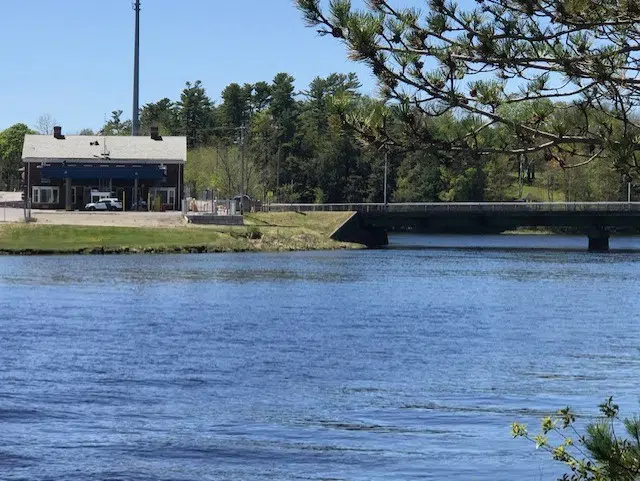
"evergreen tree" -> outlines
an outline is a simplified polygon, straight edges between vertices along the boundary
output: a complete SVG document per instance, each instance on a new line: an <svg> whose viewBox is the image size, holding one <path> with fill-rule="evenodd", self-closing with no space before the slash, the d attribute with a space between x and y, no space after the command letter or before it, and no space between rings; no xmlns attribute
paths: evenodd
<svg viewBox="0 0 640 481"><path fill-rule="evenodd" d="M177 117L180 123L181 130L187 138L187 145L189 149L197 148L206 144L212 134L212 103L200 81L198 80L194 83L186 82L185 89L181 92L180 100L177 104Z"/></svg>
<svg viewBox="0 0 640 481"><path fill-rule="evenodd" d="M163 98L157 102L145 104L141 110L140 119L140 134L149 136L151 127L158 127L160 135L180 135L180 123L178 106L168 98Z"/></svg>

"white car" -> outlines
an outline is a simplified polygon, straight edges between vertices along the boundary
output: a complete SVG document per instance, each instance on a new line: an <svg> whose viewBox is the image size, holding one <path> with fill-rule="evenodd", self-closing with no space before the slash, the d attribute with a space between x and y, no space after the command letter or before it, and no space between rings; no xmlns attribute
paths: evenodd
<svg viewBox="0 0 640 481"><path fill-rule="evenodd" d="M89 203L85 206L85 210L94 211L113 211L122 210L122 204L120 200L116 198L106 198L100 200L96 202Z"/></svg>

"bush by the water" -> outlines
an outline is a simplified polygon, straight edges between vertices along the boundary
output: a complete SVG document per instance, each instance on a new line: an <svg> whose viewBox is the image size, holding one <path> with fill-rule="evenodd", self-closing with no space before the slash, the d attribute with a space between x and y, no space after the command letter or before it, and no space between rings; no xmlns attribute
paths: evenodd
<svg viewBox="0 0 640 481"><path fill-rule="evenodd" d="M254 226L249 226L245 231L231 230L230 235L235 238L245 238L251 240L258 240L262 238L263 234L258 227Z"/></svg>

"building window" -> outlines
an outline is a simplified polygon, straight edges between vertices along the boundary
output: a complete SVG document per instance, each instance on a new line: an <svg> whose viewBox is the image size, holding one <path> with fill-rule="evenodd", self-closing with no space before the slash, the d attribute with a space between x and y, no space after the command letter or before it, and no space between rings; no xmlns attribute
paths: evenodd
<svg viewBox="0 0 640 481"><path fill-rule="evenodd" d="M59 201L59 188L57 187L34 186L32 189L32 199L33 203L46 204L57 204Z"/></svg>
<svg viewBox="0 0 640 481"><path fill-rule="evenodd" d="M176 188L174 187L169 188L167 187L152 187L150 190L150 194L152 205L154 201L157 197L161 198L160 203L166 206L170 206L170 208L174 208L175 204Z"/></svg>
<svg viewBox="0 0 640 481"><path fill-rule="evenodd" d="M74 206L77 202L77 187L73 186L75 187L72 187L71 194L72 203Z"/></svg>

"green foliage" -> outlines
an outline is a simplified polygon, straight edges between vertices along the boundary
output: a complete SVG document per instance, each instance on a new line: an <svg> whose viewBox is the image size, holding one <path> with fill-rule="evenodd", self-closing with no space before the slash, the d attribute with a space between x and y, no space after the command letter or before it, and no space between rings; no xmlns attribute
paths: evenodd
<svg viewBox="0 0 640 481"><path fill-rule="evenodd" d="M565 474L562 479L574 481L635 481L640 479L640 417L619 419L619 406L610 398L598 406L602 417L597 421L586 426L585 433L581 435L575 428L576 416L570 408L562 409L552 416L545 417L541 423L540 431L534 435L530 434L526 426L516 422L512 423L511 432L513 437L526 439L535 444L536 448L546 451L553 459L566 465L570 474ZM624 427L626 438L620 432L620 425Z"/></svg>
<svg viewBox="0 0 640 481"><path fill-rule="evenodd" d="M239 194L241 187L242 164L244 161L244 175L245 193L254 198L262 198L264 194L263 183L261 179L261 172L251 156L246 154L243 161L239 146L226 144L220 140L216 145L190 150L185 168L185 183L190 189L191 195L200 196L207 191L212 191L217 198L224 199L229 199Z"/></svg>
<svg viewBox="0 0 640 481"><path fill-rule="evenodd" d="M129 120L122 121L121 118L123 111L121 110L112 110L112 116L110 120L106 122L103 128L103 133L106 135L131 135L132 127L131 121Z"/></svg>
<svg viewBox="0 0 640 481"><path fill-rule="evenodd" d="M25 134L36 134L26 124L18 123L0 132L0 190L7 190L18 189L20 180L19 175L19 170L22 165L22 151Z"/></svg>
<svg viewBox="0 0 640 481"><path fill-rule="evenodd" d="M512 170L509 159L505 156L496 156L488 161L483 168L486 179L485 192L485 199L488 201L506 201L513 200L516 196L514 182L514 178L510 170Z"/></svg>
<svg viewBox="0 0 640 481"><path fill-rule="evenodd" d="M604 158L620 174L640 181L640 125L637 112L640 105L640 84L635 80L640 71L637 55L640 33L631 27L640 21L640 8L637 1L605 1L576 0L553 2L546 0L500 0L465 2L430 0L422 11L403 7L402 2L393 0L358 2L347 0L295 0L305 22L321 34L338 40L346 46L350 58L366 64L379 82L381 102L389 105L397 126L383 125L367 121L367 115L354 112L344 117L366 142L409 150L420 149L439 150L443 155L462 154L506 154L513 157L542 154L549 160L553 159L567 169ZM472 174L467 168L451 173L453 186L444 197L453 199ZM439 124L452 123L453 129L434 128L434 118L448 119Z"/></svg>
<svg viewBox="0 0 640 481"><path fill-rule="evenodd" d="M258 227L254 226L248 226L246 232L246 236L248 239L255 240L261 239L263 235L261 231Z"/></svg>
<svg viewBox="0 0 640 481"><path fill-rule="evenodd" d="M247 123L250 113L250 105L252 85L246 85L242 87L236 83L232 83L225 88L221 94L223 101L219 114L221 124L228 128L228 133L232 135L233 129L238 128Z"/></svg>
<svg viewBox="0 0 640 481"><path fill-rule="evenodd" d="M434 202L440 200L440 194L444 186L444 181L440 164L437 158L427 153L413 153L405 157L398 170L398 176L396 189L393 195L393 201L398 202Z"/></svg>
<svg viewBox="0 0 640 481"><path fill-rule="evenodd" d="M201 196L208 191L220 198L232 198L243 190L254 198L265 200L271 191L271 202L383 202L386 153L388 160L387 185L388 201L509 201L529 195L533 200L623 200L626 195L626 183L635 163L632 145L622 145L599 152L600 147L593 147L602 159L586 163L581 149L539 151L516 155L500 153L501 149L520 148L531 132L521 129L515 136L511 124L485 121L480 114L458 115L448 111L432 118L414 106L403 103L387 104L359 92L360 84L355 74L333 74L313 79L307 87L296 93L293 76L279 72L271 82L262 81L254 84L232 83L222 90L220 104L212 102L201 82L187 83L176 102L166 97L144 105L141 111L141 133L148 136L153 126L158 127L161 135L187 135L188 159L185 169L185 183L192 195ZM621 135L620 127L610 117L594 110L564 103L561 109L549 99L497 103L494 111L509 123L527 123L569 136L587 127ZM483 79L469 85L476 96L487 98L497 95L502 81ZM116 110L103 129L108 133L125 135L130 132L130 122L121 120L122 111ZM400 24L386 26L402 33L416 12L404 12ZM550 80L543 75L531 79L531 89L540 88ZM364 43L378 19L371 17L361 34ZM462 138L465 149L453 148ZM405 58L410 69L417 59ZM497 151L479 152L486 147Z"/></svg>
<svg viewBox="0 0 640 481"><path fill-rule="evenodd" d="M149 135L151 131L151 127L157 127L160 135L178 135L180 131L180 117L181 113L177 104L166 97L157 102L145 104L141 110L140 115L140 135Z"/></svg>
<svg viewBox="0 0 640 481"><path fill-rule="evenodd" d="M473 201L480 201L484 200L484 172L477 167L468 167L461 171L455 171L442 169L443 177L445 188L440 194L440 200L448 202Z"/></svg>
<svg viewBox="0 0 640 481"><path fill-rule="evenodd" d="M194 83L187 82L185 87L177 104L178 110L178 118L183 134L187 136L187 144L188 148L196 148L206 144L209 138L212 125L212 103L200 81L198 80Z"/></svg>
<svg viewBox="0 0 640 481"><path fill-rule="evenodd" d="M222 186L222 178L219 167L220 162L219 153L216 149L206 148L201 148L188 151L187 162L185 166L184 179L186 185L188 185L192 193L200 193L208 190L219 191Z"/></svg>

